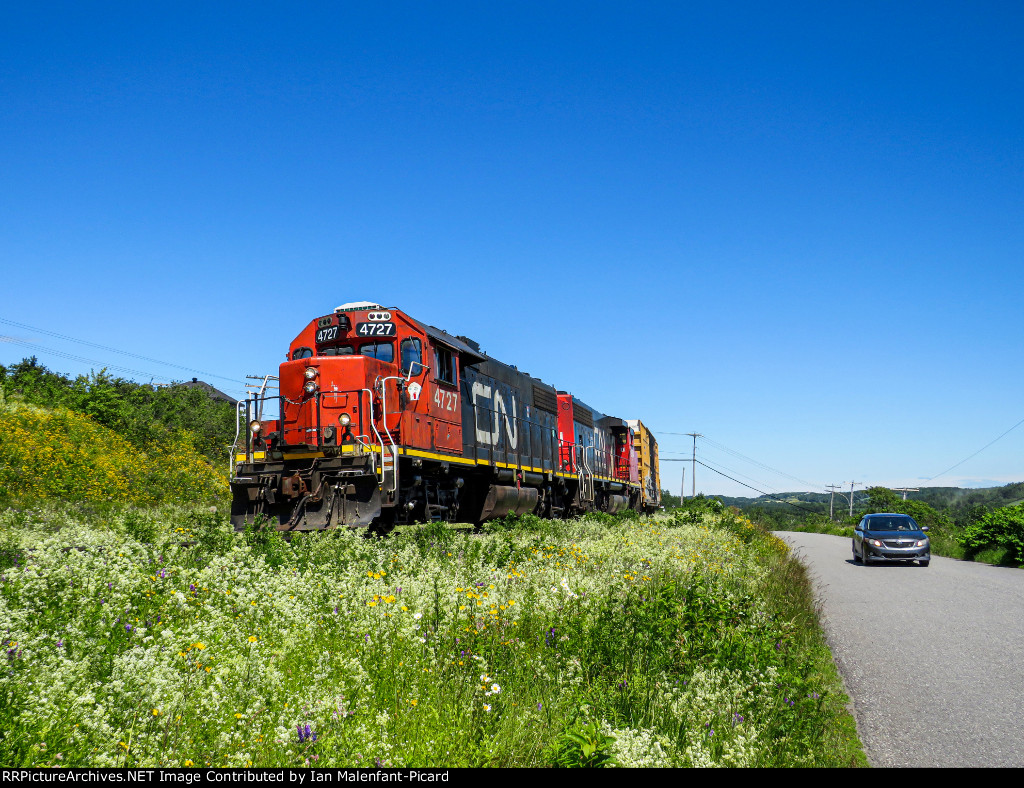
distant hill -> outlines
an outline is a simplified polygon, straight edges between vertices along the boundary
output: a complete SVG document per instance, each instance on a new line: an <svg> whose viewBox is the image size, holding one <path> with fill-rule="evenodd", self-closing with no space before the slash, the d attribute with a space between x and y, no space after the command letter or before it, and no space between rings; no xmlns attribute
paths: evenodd
<svg viewBox="0 0 1024 788"><path fill-rule="evenodd" d="M907 500L916 500L927 504L938 511L952 511L967 510L979 506L996 508L1024 503L1024 482L1015 482L1003 486L984 488L924 487L918 492L907 493ZM708 496L719 500L727 506L734 506L742 510L754 508L795 510L796 507L816 512L828 512L830 495L826 493L796 492L784 492L771 496L761 496L754 498L719 496ZM848 508L848 500L837 493L834 502L836 513ZM863 490L856 490L854 498L855 507L867 498Z"/></svg>

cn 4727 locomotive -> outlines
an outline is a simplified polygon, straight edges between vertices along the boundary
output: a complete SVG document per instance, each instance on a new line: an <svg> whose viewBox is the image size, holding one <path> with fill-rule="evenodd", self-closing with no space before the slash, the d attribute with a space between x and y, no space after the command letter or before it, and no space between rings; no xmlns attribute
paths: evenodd
<svg viewBox="0 0 1024 788"><path fill-rule="evenodd" d="M573 396L483 354L476 343L419 322L397 309L360 301L340 306L331 314L313 319L293 340L278 375L277 420L261 419L270 398L263 393L245 400L246 435L234 448L232 521L238 530L262 516L283 531L310 531L347 526L386 529L401 523L436 521L478 523L512 513L559 519L590 511L654 511L660 504L657 444L644 424L603 415Z"/></svg>

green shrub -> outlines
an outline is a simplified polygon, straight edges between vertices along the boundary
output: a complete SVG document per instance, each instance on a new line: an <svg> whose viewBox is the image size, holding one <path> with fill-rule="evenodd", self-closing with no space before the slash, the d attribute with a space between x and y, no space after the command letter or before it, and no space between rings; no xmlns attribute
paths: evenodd
<svg viewBox="0 0 1024 788"><path fill-rule="evenodd" d="M1004 549L1009 560L1016 563L1024 563L1024 509L1015 506L1001 508L986 513L979 519L964 528L960 535L959 541L972 557L988 548L998 547Z"/></svg>

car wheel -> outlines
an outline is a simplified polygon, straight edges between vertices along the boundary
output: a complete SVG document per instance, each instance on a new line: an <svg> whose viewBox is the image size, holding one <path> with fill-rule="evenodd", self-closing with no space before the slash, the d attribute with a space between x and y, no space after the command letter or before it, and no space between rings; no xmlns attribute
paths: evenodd
<svg viewBox="0 0 1024 788"><path fill-rule="evenodd" d="M870 560L865 548L864 549L862 545L862 549L861 558L862 564L866 566L870 564Z"/></svg>
<svg viewBox="0 0 1024 788"><path fill-rule="evenodd" d="M860 563L861 559L857 552L855 543L852 546L852 558L855 563Z"/></svg>
<svg viewBox="0 0 1024 788"><path fill-rule="evenodd" d="M921 567L928 567L930 562L930 560L921 560L918 562Z"/></svg>

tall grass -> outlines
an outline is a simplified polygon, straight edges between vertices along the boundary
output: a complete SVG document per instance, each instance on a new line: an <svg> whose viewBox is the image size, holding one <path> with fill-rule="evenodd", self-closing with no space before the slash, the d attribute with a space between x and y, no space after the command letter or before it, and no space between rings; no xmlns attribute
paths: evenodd
<svg viewBox="0 0 1024 788"><path fill-rule="evenodd" d="M805 576L780 541L731 514L649 519L600 518L555 524L530 518L476 536L436 526L411 527L383 541L344 531L284 540L273 530L233 535L223 515L205 510L122 510L97 518L56 505L0 515L0 554L8 557L0 578L0 634L6 671L0 678L0 762L10 766L76 765L123 766L408 765L838 766L864 763L833 663L817 627Z"/></svg>

